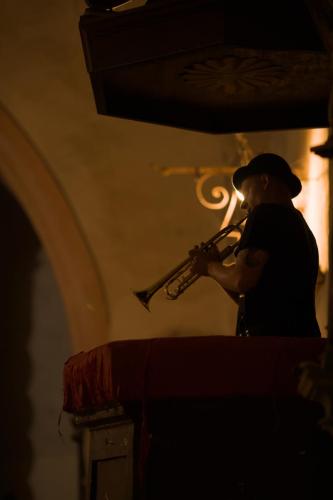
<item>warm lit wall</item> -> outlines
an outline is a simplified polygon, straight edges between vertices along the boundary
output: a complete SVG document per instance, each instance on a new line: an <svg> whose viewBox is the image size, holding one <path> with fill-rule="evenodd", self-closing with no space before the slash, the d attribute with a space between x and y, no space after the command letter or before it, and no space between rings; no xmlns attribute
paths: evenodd
<svg viewBox="0 0 333 500"><path fill-rule="evenodd" d="M141 289L153 283L187 255L188 248L209 237L219 229L222 214L205 209L196 200L193 179L189 176L162 177L155 166L185 165L192 166L229 164L237 159L236 142L233 136L212 136L100 116L96 113L88 75L85 68L78 29L78 20L85 7L82 0L59 0L55 2L6 0L1 3L0 30L0 58L1 62L0 103L16 121L23 137L2 129L0 133L12 151L0 157L0 170L29 216L47 252L62 293L72 337L72 350L77 351L110 339L127 339L158 336L234 334L236 308L218 286L207 279L202 279L179 300L171 303L163 299L161 294L152 301L150 315L131 294L131 289ZM55 411L60 402L59 395L45 399L47 365L42 360L57 350L57 367L61 368L61 357L67 357L64 338L60 347L55 336L63 326L64 318L52 309L53 324L46 327L44 323L50 311L44 312L43 292L36 298L35 333L30 348L34 377L30 384L31 394L36 404L32 433L34 460L31 482L37 498L46 498L44 493L55 478L54 471L58 470L59 481L65 481L66 472L74 463L66 445L63 455L61 445L52 431L56 432ZM304 130L295 132L252 134L247 136L254 152L273 151L281 154L294 165L306 171L308 136ZM326 282L318 290L318 309L323 330L326 323ZM25 157L20 144L28 138L31 142L31 155ZM50 273L40 269L36 286ZM85 294L95 298L100 307L96 307L85 299ZM52 388L56 391L61 377L60 371L57 380L52 379ZM63 461L63 469L55 469L55 460ZM73 471L68 474L73 481Z"/></svg>
<svg viewBox="0 0 333 500"><path fill-rule="evenodd" d="M234 137L214 136L100 116L96 113L88 76L84 64L78 29L78 19L84 8L84 2L71 0L46 3L40 0L27 3L20 0L3 2L0 22L1 40L1 60L0 101L15 118L47 163L50 170L72 210L84 239L97 265L105 290L110 319L107 338L113 339L176 335L234 334L236 308L214 282L203 279L178 301L173 303L166 302L159 295L152 303L152 314L145 311L132 295L131 290L145 287L153 283L186 256L187 250L196 243L206 239L218 230L220 220L216 213L200 206L195 197L192 177L181 176L163 177L152 166L175 165L215 165L233 161L237 157ZM254 151L270 150L282 154L291 162L305 160L305 132L296 131L291 133L267 133L248 136Z"/></svg>

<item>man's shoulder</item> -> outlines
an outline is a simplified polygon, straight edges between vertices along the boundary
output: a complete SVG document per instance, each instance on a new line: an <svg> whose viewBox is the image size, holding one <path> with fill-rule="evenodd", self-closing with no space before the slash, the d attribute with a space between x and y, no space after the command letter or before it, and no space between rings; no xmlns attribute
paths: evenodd
<svg viewBox="0 0 333 500"><path fill-rule="evenodd" d="M301 215L299 211L295 207L291 206L274 203L263 203L256 206L251 212L249 218L255 221L263 221L268 219L273 221L277 219L281 220L285 219L290 221L295 220L299 220Z"/></svg>
<svg viewBox="0 0 333 500"><path fill-rule="evenodd" d="M258 205L252 210L252 213L271 213L292 214L297 214L298 210L292 205L288 205L277 203L262 203Z"/></svg>

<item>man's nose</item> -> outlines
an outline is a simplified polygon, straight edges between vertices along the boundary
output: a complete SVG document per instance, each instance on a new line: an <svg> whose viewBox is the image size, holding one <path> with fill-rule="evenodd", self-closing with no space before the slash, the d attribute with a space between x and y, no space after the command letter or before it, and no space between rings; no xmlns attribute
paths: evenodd
<svg viewBox="0 0 333 500"><path fill-rule="evenodd" d="M240 206L241 209L246 210L249 208L247 201L243 200Z"/></svg>

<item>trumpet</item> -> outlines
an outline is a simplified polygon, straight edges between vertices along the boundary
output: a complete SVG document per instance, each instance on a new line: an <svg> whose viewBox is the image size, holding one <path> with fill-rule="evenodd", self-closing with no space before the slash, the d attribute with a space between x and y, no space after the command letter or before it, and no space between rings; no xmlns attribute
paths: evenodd
<svg viewBox="0 0 333 500"><path fill-rule="evenodd" d="M189 256L167 274L149 288L139 291L133 291L134 295L138 298L142 305L149 311L149 303L154 294L163 287L166 295L167 299L172 300L176 299L202 275L195 273L191 270L193 258ZM246 216L237 223L227 226L219 231L215 235L200 246L201 251L207 252L215 245L228 236L231 232L236 230L242 232L240 225L246 220L247 216ZM219 255L220 263L233 253L239 244L239 240L237 242L224 248Z"/></svg>

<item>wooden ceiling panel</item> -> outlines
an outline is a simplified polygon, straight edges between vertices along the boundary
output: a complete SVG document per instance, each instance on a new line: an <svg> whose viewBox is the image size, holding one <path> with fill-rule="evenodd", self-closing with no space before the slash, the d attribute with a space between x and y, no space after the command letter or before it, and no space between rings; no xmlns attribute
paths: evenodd
<svg viewBox="0 0 333 500"><path fill-rule="evenodd" d="M144 7L120 13L91 8L81 17L80 26L84 50L94 92L98 112L107 115L214 133L294 128L327 127L327 107L331 84L329 59L305 3L298 0L271 4L260 2L231 2L211 0L179 1L155 0Z"/></svg>

